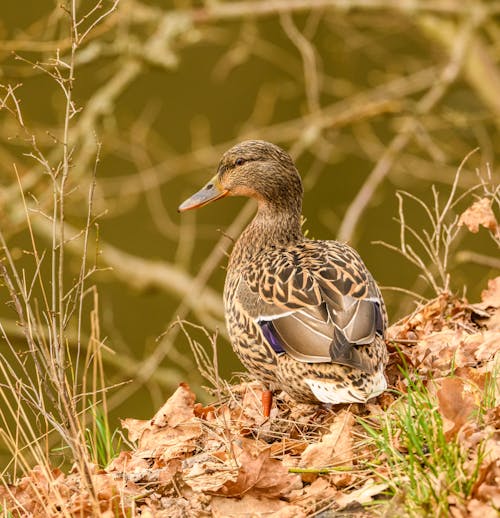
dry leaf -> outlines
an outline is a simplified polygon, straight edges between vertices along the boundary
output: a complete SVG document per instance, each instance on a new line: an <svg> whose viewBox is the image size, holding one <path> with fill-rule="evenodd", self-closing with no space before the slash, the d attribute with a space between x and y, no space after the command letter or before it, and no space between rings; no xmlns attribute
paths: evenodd
<svg viewBox="0 0 500 518"><path fill-rule="evenodd" d="M107 472L112 473L132 473L138 470L143 470L150 467L150 464L144 459L140 457L135 456L133 452L127 451L122 451L109 465L107 468Z"/></svg>
<svg viewBox="0 0 500 518"><path fill-rule="evenodd" d="M269 421L269 419L263 415L262 406L262 397L264 389L260 382L254 382L246 385L241 404L237 409L232 412L233 420L239 425L241 429L253 429L260 426L267 421ZM273 405L275 406L276 402L274 400Z"/></svg>
<svg viewBox="0 0 500 518"><path fill-rule="evenodd" d="M355 502L356 502L362 505L371 502L374 496L378 495L387 489L388 485L386 484L375 484L372 479L368 479L361 489L357 489L348 493L339 493L335 501L338 506L340 511Z"/></svg>
<svg viewBox="0 0 500 518"><path fill-rule="evenodd" d="M481 297L482 303L487 306L491 307L500 308L500 276L497 277L489 280L487 288L481 292Z"/></svg>
<svg viewBox="0 0 500 518"><path fill-rule="evenodd" d="M477 407L476 399L471 392L471 385L462 379L454 377L455 378L446 378L436 381L438 386L437 395L439 403L439 411L445 419L444 428L447 438L455 436L462 426L466 423Z"/></svg>
<svg viewBox="0 0 500 518"><path fill-rule="evenodd" d="M500 332L498 331L489 330L482 333L482 338L476 349L474 353L475 357L478 361L485 362L491 362L500 351Z"/></svg>
<svg viewBox="0 0 500 518"><path fill-rule="evenodd" d="M482 302L471 305L472 310L477 314L476 319L484 325L490 330L495 331L500 331L500 276L489 280L487 288L481 292L481 296Z"/></svg>
<svg viewBox="0 0 500 518"><path fill-rule="evenodd" d="M268 498L275 498L286 495L294 488L300 487L299 477L288 473L288 469L280 461L270 458L270 447L255 440L240 438L232 444L231 452L222 451L200 454L185 461L183 475L185 482L194 490L215 493L220 493L226 496L240 496L244 494L262 495ZM233 453L236 458L231 458Z"/></svg>
<svg viewBox="0 0 500 518"><path fill-rule="evenodd" d="M237 481L228 481L219 491L226 496L239 496L245 494L261 495L270 498L283 497L292 490L301 487L300 478L296 475L288 473L288 469L278 460L270 458L270 449L267 445L263 450L257 441L242 438L232 445L236 454L236 461L239 466Z"/></svg>
<svg viewBox="0 0 500 518"><path fill-rule="evenodd" d="M20 480L13 486L0 488L0 501L4 506L6 501L8 508L13 515L28 516L35 518L55 518L61 516L61 509L64 509L68 516L78 516L82 518L90 518L96 515L96 508L94 504L98 504L99 516L111 516L109 512L114 512L113 516L123 518L128 512L128 508L124 503L120 505L120 490L113 478L93 465L89 465L93 485L97 502L82 485L79 472L75 470L68 475L64 475L60 470L47 471L37 466L26 476Z"/></svg>
<svg viewBox="0 0 500 518"><path fill-rule="evenodd" d="M474 392L484 391L486 384L491 381L491 373L487 372L483 372L476 368L464 367L457 367L454 371L454 376L468 381L468 382L473 384L477 390ZM479 395L480 399L482 396L480 393Z"/></svg>
<svg viewBox="0 0 500 518"><path fill-rule="evenodd" d="M493 508L491 504L486 503L476 499L472 499L467 506L468 518L498 518L498 511Z"/></svg>
<svg viewBox="0 0 500 518"><path fill-rule="evenodd" d="M182 423L191 420L194 416L194 411L195 395L186 383L180 383L178 388L165 404L155 415L152 420L152 424L161 427L169 426L170 427L175 427Z"/></svg>
<svg viewBox="0 0 500 518"><path fill-rule="evenodd" d="M281 500L271 500L250 495L246 495L239 500L229 499L222 497L213 497L211 507L214 518L253 518L265 516L267 518L305 518L306 515L303 509L296 505L291 505Z"/></svg>
<svg viewBox="0 0 500 518"><path fill-rule="evenodd" d="M151 420L144 421L130 418L122 420L122 426L128 430L129 439L133 441L139 440L145 430L166 427L175 427L182 423L192 420L194 416L194 410L195 396L187 384L181 383L178 388L174 393L160 409Z"/></svg>
<svg viewBox="0 0 500 518"><path fill-rule="evenodd" d="M333 501L338 493L337 489L330 484L328 477L319 477L309 485L304 486L302 490L295 491L290 495L289 499L291 503L296 503L308 509L315 509L319 503L320 506L325 506L328 502Z"/></svg>
<svg viewBox="0 0 500 518"><path fill-rule="evenodd" d="M472 233L476 233L479 231L479 227L482 226L490 230L494 234L498 234L498 223L492 209L490 198L482 198L470 206L460 217L458 223L459 226L465 225Z"/></svg>
<svg viewBox="0 0 500 518"><path fill-rule="evenodd" d="M496 508L500 508L500 440L495 440L490 436L490 441L494 441L496 450L492 452L487 443L484 449L488 449L487 453L487 457L480 470L479 478L472 490L472 497L482 501L491 503Z"/></svg>
<svg viewBox="0 0 500 518"><path fill-rule="evenodd" d="M462 328L455 330L444 330L430 335L419 341L417 345L409 349L413 362L418 366L420 372L429 372L433 375L439 374L444 375L449 373L452 368L463 367L476 367L481 364L490 363L492 368L496 354L500 352L500 332L491 330L482 331L470 334Z"/></svg>
<svg viewBox="0 0 500 518"><path fill-rule="evenodd" d="M195 397L187 384L181 383L179 387L152 419L147 421L143 421L132 419L126 419L122 421L122 426L128 430L130 439L137 441L138 445L135 455L142 458L152 458L166 462L173 459L182 458L187 454L195 450L196 446L196 440L202 435L202 429L199 420L195 417L194 410Z"/></svg>
<svg viewBox="0 0 500 518"><path fill-rule="evenodd" d="M302 452L300 466L305 467L318 468L336 465L351 466L353 453L352 451L353 445L352 429L354 422L354 418L352 413L348 411L341 411L335 418L330 427L330 432L322 437L320 442L311 444Z"/></svg>
<svg viewBox="0 0 500 518"><path fill-rule="evenodd" d="M485 324L488 330L499 332L500 332L500 307L498 307L493 310L493 312L486 321Z"/></svg>
<svg viewBox="0 0 500 518"><path fill-rule="evenodd" d="M183 479L194 491L214 493L221 489L229 481L235 482L238 478L238 467L225 463L213 456L206 454L201 454L202 458L190 464L188 468L183 470Z"/></svg>

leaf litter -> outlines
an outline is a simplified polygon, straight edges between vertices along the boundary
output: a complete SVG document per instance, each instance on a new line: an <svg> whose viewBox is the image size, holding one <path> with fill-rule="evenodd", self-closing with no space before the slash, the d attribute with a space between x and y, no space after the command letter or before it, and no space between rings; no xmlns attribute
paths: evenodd
<svg viewBox="0 0 500 518"><path fill-rule="evenodd" d="M54 516L155 517L250 517L298 518L313 516L340 516L344 513L365 516L389 513L387 484L383 475L389 473L390 465L373 466L379 454L369 442L359 420L384 414L408 389L408 380L402 372L401 366L423 382L435 399L435 410L441 415L447 440L458 442L468 456L469 475L477 469L477 476L469 495L450 498L448 512L451 517L497 517L500 507L500 325L500 276L490 281L478 305L445 293L422 306L389 329L388 344L390 355L387 377L392 390L365 405L339 405L329 408L294 403L284 392L275 396L270 419L262 415L261 402L263 387L253 380L231 386L219 400L207 406L197 403L189 386L183 383L150 420L124 419L122 425L134 447L120 453L105 469L89 466L96 495L86 494L75 470L68 473L36 467L15 483L0 489L0 502L13 516L50 517ZM395 496L393 516L404 515Z"/></svg>

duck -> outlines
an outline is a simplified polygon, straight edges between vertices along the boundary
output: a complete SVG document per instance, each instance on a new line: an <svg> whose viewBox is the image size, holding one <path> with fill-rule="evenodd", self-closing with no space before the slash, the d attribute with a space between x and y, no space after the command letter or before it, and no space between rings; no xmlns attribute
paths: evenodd
<svg viewBox="0 0 500 518"><path fill-rule="evenodd" d="M179 206L179 212L200 208L224 197L241 196L257 200L257 210L254 217L235 242L228 263L223 295L227 331L233 348L245 367L264 384L266 397L278 390L284 390L296 402L333 405L347 403L364 403L386 391L387 385L384 373L388 357L384 336L387 326L387 313L379 287L356 251L345 242L308 239L302 229L303 186L299 173L290 155L278 146L262 140L247 140L237 144L223 154L215 175L198 191ZM269 416L271 402L263 413Z"/></svg>

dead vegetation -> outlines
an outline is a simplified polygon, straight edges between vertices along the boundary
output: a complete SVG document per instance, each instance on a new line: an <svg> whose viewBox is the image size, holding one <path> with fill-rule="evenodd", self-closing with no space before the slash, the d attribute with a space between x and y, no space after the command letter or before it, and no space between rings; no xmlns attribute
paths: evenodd
<svg viewBox="0 0 500 518"><path fill-rule="evenodd" d="M367 405L345 405L328 409L295 403L282 392L276 399L269 420L262 416L261 405L262 387L256 382L243 382L237 385L221 383L218 400L207 406L197 403L191 389L183 383L150 420L123 419L122 426L127 433L130 448L122 450L104 469L94 466L91 474L95 495L89 494L82 486L81 474L76 471L68 473L36 467L22 479L0 490L5 508L14 516L95 516L94 498L98 500L101 516L228 517L272 516L277 517L325 516L324 511L353 513L357 515L487 517L497 516L500 505L500 277L491 280L479 303L473 304L445 293L421 307L388 330L391 359L387 374L392 389Z"/></svg>

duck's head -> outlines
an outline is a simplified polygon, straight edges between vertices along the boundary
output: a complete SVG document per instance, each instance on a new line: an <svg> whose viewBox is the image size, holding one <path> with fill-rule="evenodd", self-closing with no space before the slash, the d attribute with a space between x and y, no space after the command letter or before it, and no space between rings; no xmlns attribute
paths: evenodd
<svg viewBox="0 0 500 518"><path fill-rule="evenodd" d="M201 207L225 196L244 196L253 198L257 200L260 208L266 207L281 210L292 210L300 213L303 190L301 180L296 168L289 154L277 146L266 141L254 140L247 140L236 145L227 151L222 157L216 174L203 188L181 204L178 209L181 212Z"/></svg>

